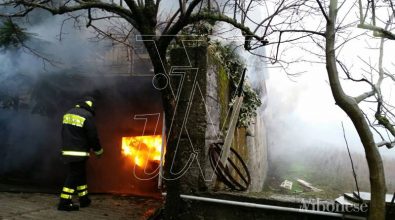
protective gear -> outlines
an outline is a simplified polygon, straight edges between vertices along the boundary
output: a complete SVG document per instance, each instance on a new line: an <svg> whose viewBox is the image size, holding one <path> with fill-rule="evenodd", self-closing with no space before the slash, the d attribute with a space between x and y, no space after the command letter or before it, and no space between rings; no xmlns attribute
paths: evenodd
<svg viewBox="0 0 395 220"><path fill-rule="evenodd" d="M91 201L87 195L85 196L83 196L79 198L80 203L80 207L82 208L87 207L91 204Z"/></svg>
<svg viewBox="0 0 395 220"><path fill-rule="evenodd" d="M95 153L97 155L104 153L99 141L95 124L93 119L94 113L94 100L89 97L83 100L78 102L76 106L70 110L63 116L62 137L62 157L64 161L68 166L68 174L64 186L60 195L60 202L57 210L70 211L75 211L79 210L79 206L72 203L72 197L75 193L80 197L80 207L86 207L90 205L91 201L88 196L88 188L86 178L86 164L91 148Z"/></svg>
<svg viewBox="0 0 395 220"><path fill-rule="evenodd" d="M62 192L60 195L60 199L61 198L58 206L58 210L65 211L77 211L79 210L79 206L75 204L72 203L72 196L75 190L73 188L65 187L67 186L63 187Z"/></svg>
<svg viewBox="0 0 395 220"><path fill-rule="evenodd" d="M63 158L66 163L70 162L74 162L86 160L89 155L91 147L97 156L103 153L103 150L101 146L98 138L97 131L93 118L94 114L94 100L90 97L78 102L77 106L70 110L63 116L62 139L62 152Z"/></svg>
<svg viewBox="0 0 395 220"><path fill-rule="evenodd" d="M74 204L70 201L69 200L61 199L61 200L58 206L58 210L63 211L77 211L79 210L79 206L75 204Z"/></svg>

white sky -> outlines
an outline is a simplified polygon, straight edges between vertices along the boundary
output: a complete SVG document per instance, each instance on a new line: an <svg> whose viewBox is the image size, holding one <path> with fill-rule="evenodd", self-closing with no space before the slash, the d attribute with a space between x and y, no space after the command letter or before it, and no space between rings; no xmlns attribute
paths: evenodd
<svg viewBox="0 0 395 220"><path fill-rule="evenodd" d="M336 106L329 87L326 69L324 64L309 63L303 62L291 66L287 71L294 72L306 72L298 77L293 77L291 81L282 69L278 68L269 68L266 82L268 93L268 104L266 112L268 127L281 125L283 133L280 137L268 137L273 139L275 145L303 145L308 146L315 145L327 145L331 147L337 147L346 149L341 128L341 122L344 122L348 140L352 151L363 152L363 148L353 125L347 116L340 108ZM368 47L374 47L378 45L379 40L373 40L366 37L362 37L344 45L342 49L339 57L349 68L356 78L363 72L362 69L368 69L366 65L362 62L360 58L366 60L374 65L378 64L378 50L373 50ZM353 96L369 91L369 87L359 83L349 82L343 82L346 93ZM392 53L395 49L395 41L388 41L386 44L384 65L390 70L394 70L394 62ZM318 60L307 52L296 48L292 48L285 52L287 58L303 57L303 59L311 59ZM388 80L383 86L383 92L388 101L392 101L391 93L395 83ZM347 14L345 21L358 19L355 9ZM306 20L306 27L313 27L318 22L312 16L311 20ZM384 147L380 151L385 154L395 156L395 149L389 150ZM350 29L352 37L361 33L363 31L352 26ZM261 18L264 13L264 9L260 9L262 13L256 13L252 17L257 18ZM307 45L306 47L316 52L321 51ZM268 47L266 51L270 54L272 48ZM345 14L340 11L339 19ZM342 9L346 10L347 6Z"/></svg>

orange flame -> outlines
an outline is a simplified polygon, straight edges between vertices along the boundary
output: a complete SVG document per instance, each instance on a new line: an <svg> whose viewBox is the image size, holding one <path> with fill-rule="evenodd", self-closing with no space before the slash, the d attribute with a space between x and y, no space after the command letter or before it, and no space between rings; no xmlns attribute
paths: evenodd
<svg viewBox="0 0 395 220"><path fill-rule="evenodd" d="M162 142L162 135L153 135L151 136L144 136L126 137L122 137L122 154L130 158L132 162L142 168L146 167L149 161L155 161L159 164L160 162Z"/></svg>

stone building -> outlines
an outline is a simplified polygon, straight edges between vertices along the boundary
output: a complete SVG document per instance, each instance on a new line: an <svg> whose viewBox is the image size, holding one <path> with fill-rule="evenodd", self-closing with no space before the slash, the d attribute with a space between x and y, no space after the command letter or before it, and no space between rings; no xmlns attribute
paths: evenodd
<svg viewBox="0 0 395 220"><path fill-rule="evenodd" d="M182 189L184 193L192 193L197 190L206 188L211 189L225 189L227 188L212 181L214 176L213 169L209 162L209 157L208 153L210 144L223 141L227 128L230 106L230 81L221 63L215 62L205 46L191 48L184 48L172 49L170 57L172 66L172 73L181 74L185 77L184 84L179 97L179 105L184 106L177 109L177 117L184 120L185 126L180 137L180 143L181 155L192 155L196 153L199 163L196 161L190 164L189 170L181 178ZM268 168L267 151L267 142L264 121L262 115L262 109L258 109L257 115L248 127L237 128L234 135L232 146L241 156L246 163L251 176L251 184L248 190L252 192L258 192L262 190ZM189 157L185 156L181 159L183 163L182 167L190 163Z"/></svg>

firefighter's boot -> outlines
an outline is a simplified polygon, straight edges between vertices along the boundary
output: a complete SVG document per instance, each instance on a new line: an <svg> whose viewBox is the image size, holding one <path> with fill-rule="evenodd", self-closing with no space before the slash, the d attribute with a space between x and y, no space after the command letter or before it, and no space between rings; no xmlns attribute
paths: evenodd
<svg viewBox="0 0 395 220"><path fill-rule="evenodd" d="M80 207L88 207L91 203L91 201L88 196L88 187L86 184L84 185L77 186L77 190L79 198L80 203Z"/></svg>
<svg viewBox="0 0 395 220"><path fill-rule="evenodd" d="M80 203L80 207L82 208L90 206L91 202L90 197L89 199L88 195L84 195L86 196L83 196L79 198Z"/></svg>
<svg viewBox="0 0 395 220"><path fill-rule="evenodd" d="M60 199L59 205L58 206L58 210L63 211L77 211L79 210L79 206L75 204L73 204L71 199Z"/></svg>

